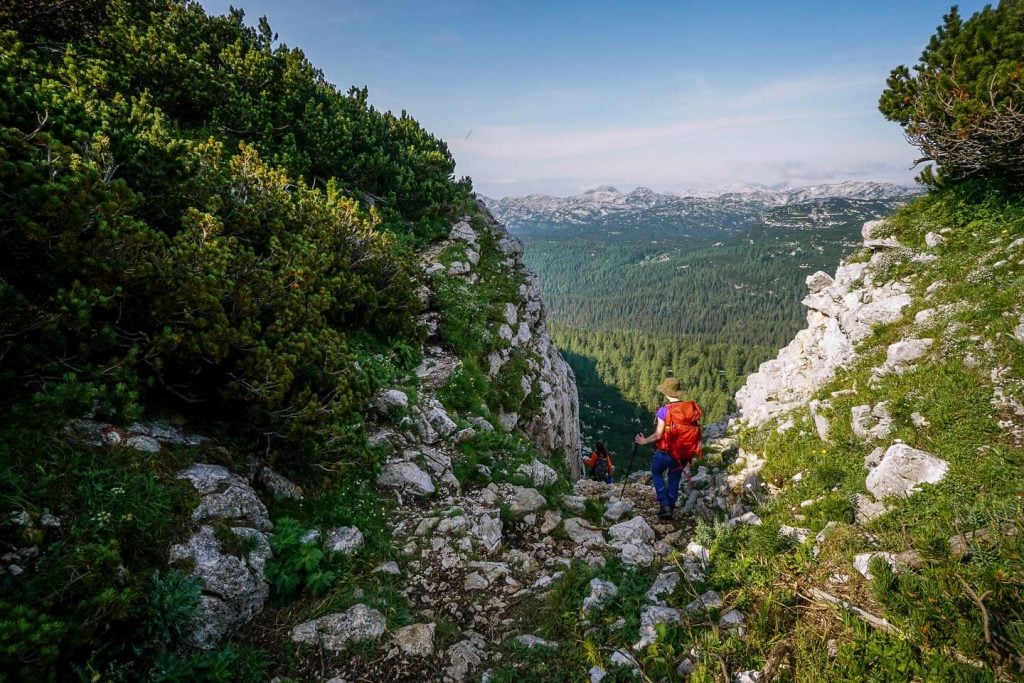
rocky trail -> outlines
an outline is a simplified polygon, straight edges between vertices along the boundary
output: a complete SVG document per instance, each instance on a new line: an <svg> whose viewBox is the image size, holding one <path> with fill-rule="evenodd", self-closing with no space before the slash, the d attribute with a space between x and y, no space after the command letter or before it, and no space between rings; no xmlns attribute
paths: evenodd
<svg viewBox="0 0 1024 683"><path fill-rule="evenodd" d="M471 674L482 675L510 637L529 647L558 647L532 633L534 615L548 593L574 561L603 567L609 557L617 557L626 564L644 567L664 565L666 571L652 587L652 606L656 606L660 592L671 592L681 579L671 555L686 544L695 522L691 515L679 514L668 523L657 519L657 507L648 482L629 483L620 499L621 486L583 480L576 483L572 494L563 494L555 507L549 507L537 488L492 483L448 496L424 508L410 507L400 511L394 527L394 539L405 561L405 596L423 623L397 630L384 654L368 671L365 662L350 661L332 672L336 680L467 680ZM462 638L442 651L434 648L437 618L458 629ZM555 472L537 460L530 469L535 485L553 484ZM690 580L703 579L698 551L682 565ZM589 599L596 604L615 586L593 586ZM597 521L587 517L588 510L604 511ZM508 520L501 519L504 506Z"/></svg>

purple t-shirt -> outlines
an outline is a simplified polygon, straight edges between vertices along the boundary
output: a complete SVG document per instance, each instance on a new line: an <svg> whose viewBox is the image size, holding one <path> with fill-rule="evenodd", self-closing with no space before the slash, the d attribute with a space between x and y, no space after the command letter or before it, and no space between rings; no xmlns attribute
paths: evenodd
<svg viewBox="0 0 1024 683"><path fill-rule="evenodd" d="M667 405L662 405L658 410L656 414L657 419L663 421L667 418Z"/></svg>

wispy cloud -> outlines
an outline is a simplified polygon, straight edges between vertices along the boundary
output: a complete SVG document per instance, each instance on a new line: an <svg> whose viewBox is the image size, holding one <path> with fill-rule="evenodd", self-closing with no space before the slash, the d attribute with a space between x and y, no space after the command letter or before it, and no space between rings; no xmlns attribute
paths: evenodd
<svg viewBox="0 0 1024 683"><path fill-rule="evenodd" d="M499 125L475 124L472 137L449 142L463 172L473 175L486 193L514 187L530 191L558 187L590 186L611 180L628 185L643 184L663 187L740 181L773 183L804 179L813 182L854 177L905 180L910 177L902 160L910 154L896 127L883 125L880 117L867 105L879 85L873 74L831 70L789 76L750 85L713 86L703 81L682 95L669 91L655 111L620 115L621 122L583 128L571 123L559 124Z"/></svg>

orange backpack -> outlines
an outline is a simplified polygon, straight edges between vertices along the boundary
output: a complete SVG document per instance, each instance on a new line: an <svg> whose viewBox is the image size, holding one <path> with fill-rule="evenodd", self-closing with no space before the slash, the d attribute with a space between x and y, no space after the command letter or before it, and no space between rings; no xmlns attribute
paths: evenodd
<svg viewBox="0 0 1024 683"><path fill-rule="evenodd" d="M671 402L666 405L667 411L663 433L657 443L656 448L667 453L675 460L682 465L689 463L695 457L702 457L700 421L702 417L702 411L700 407L694 400Z"/></svg>

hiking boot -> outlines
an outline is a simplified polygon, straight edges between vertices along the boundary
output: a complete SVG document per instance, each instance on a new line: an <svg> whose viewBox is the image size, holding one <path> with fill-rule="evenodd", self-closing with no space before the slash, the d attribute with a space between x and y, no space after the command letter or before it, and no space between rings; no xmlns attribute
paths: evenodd
<svg viewBox="0 0 1024 683"><path fill-rule="evenodd" d="M672 515L672 511L669 506L661 505L659 511L658 518L662 520L666 520L671 519Z"/></svg>

